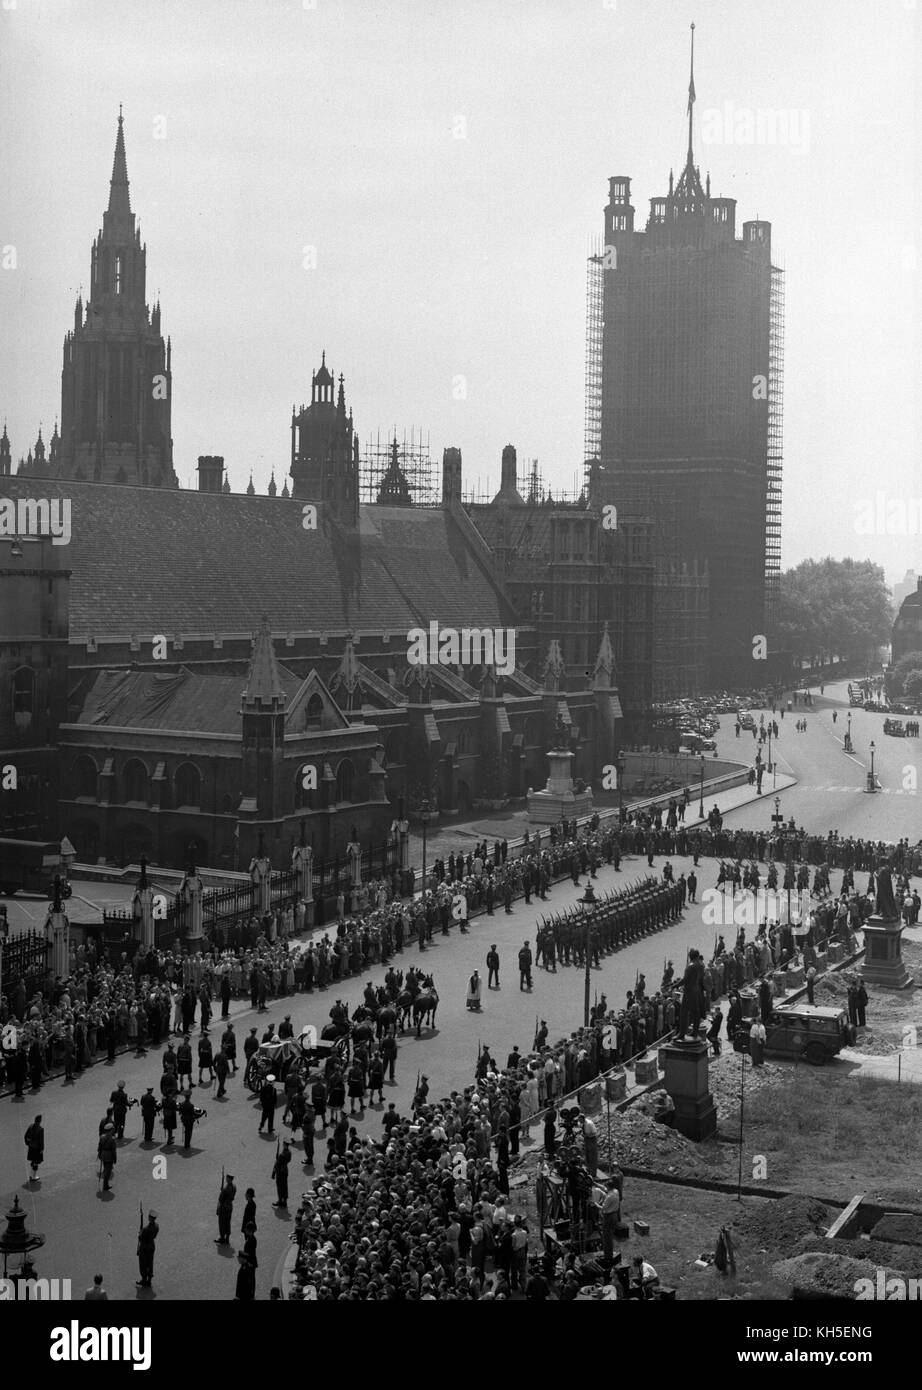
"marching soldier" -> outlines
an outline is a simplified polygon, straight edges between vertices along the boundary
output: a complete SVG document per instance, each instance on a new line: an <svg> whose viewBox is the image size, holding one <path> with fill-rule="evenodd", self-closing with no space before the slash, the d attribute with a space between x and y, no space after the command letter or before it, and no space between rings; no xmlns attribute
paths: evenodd
<svg viewBox="0 0 922 1390"><path fill-rule="evenodd" d="M273 1207L287 1209L288 1189L288 1170L292 1157L289 1140L285 1138L281 1151L276 1156L271 1176L275 1179L277 1194L277 1201L273 1203Z"/></svg>
<svg viewBox="0 0 922 1390"><path fill-rule="evenodd" d="M237 1052L237 1041L232 1022L229 1023L221 1038L221 1047L233 1069L235 1075L238 1069L236 1060Z"/></svg>
<svg viewBox="0 0 922 1390"><path fill-rule="evenodd" d="M228 1245L230 1241L232 1214L236 1191L233 1175L228 1175L220 1190L216 1212L218 1219L219 1236L214 1242L220 1245Z"/></svg>
<svg viewBox="0 0 922 1390"><path fill-rule="evenodd" d="M218 1082L218 1086L216 1098L223 1098L226 1093L226 1083L230 1069L230 1063L223 1045L214 1060L213 1069Z"/></svg>
<svg viewBox="0 0 922 1390"><path fill-rule="evenodd" d="M178 1082L181 1087L185 1076L189 1087L193 1087L192 1074L192 1051L189 1037L187 1033L177 1049L177 1064Z"/></svg>
<svg viewBox="0 0 922 1390"><path fill-rule="evenodd" d="M136 1281L136 1286L150 1288L152 1284L156 1240L159 1234L159 1227L157 1223L157 1213L151 1210L148 1215L147 1223L143 1224L139 1233L137 1252L138 1257L140 1278Z"/></svg>
<svg viewBox="0 0 922 1390"><path fill-rule="evenodd" d="M143 1142L148 1143L153 1142L153 1129L156 1116L160 1107L155 1097L153 1087L148 1087L140 1101L140 1105L143 1127Z"/></svg>

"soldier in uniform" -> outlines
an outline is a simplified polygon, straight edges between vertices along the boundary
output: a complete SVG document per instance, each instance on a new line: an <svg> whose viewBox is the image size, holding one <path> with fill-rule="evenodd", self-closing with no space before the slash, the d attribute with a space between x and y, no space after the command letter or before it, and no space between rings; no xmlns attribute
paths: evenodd
<svg viewBox="0 0 922 1390"><path fill-rule="evenodd" d="M292 1157L289 1139L284 1139L281 1151L276 1156L271 1176L275 1179L277 1194L277 1201L273 1203L273 1207L287 1209L288 1193L288 1171Z"/></svg>
<svg viewBox="0 0 922 1390"><path fill-rule="evenodd" d="M140 1277L136 1282L136 1286L149 1288L152 1284L154 1265L155 1246L159 1231L156 1211L150 1210L148 1216L148 1222L143 1225L139 1234L137 1250Z"/></svg>
<svg viewBox="0 0 922 1390"><path fill-rule="evenodd" d="M191 1101L191 1097L188 1092L179 1107L179 1116L183 1130L183 1148L188 1150L191 1146L194 1123L205 1114L204 1110L197 1109Z"/></svg>
<svg viewBox="0 0 922 1390"><path fill-rule="evenodd" d="M221 1046L236 1075L238 1069L236 1060L237 1050L237 1042L232 1023L229 1023L221 1038Z"/></svg>
<svg viewBox="0 0 922 1390"><path fill-rule="evenodd" d="M153 1142L153 1128L156 1116L160 1107L155 1097L153 1087L148 1087L145 1094L141 1097L140 1105L143 1127L143 1142L148 1143Z"/></svg>
<svg viewBox="0 0 922 1390"><path fill-rule="evenodd" d="M114 1167L117 1161L117 1143L115 1135L114 1125L110 1122L106 1122L98 1144L98 1157L102 1167L103 1191L109 1191Z"/></svg>
<svg viewBox="0 0 922 1390"><path fill-rule="evenodd" d="M220 1190L216 1212L218 1219L219 1235L214 1242L220 1245L228 1245L230 1241L232 1214L236 1191L233 1175L227 1175L224 1183Z"/></svg>
<svg viewBox="0 0 922 1390"><path fill-rule="evenodd" d="M123 1139L128 1109L130 1104L129 1098L125 1089L126 1082L118 1081L116 1089L110 1095L110 1101L113 1111L113 1118L116 1136L119 1140Z"/></svg>
<svg viewBox="0 0 922 1390"><path fill-rule="evenodd" d="M192 1078L192 1051L189 1037L187 1033L177 1049L177 1068L178 1082L181 1087L185 1076L190 1087L194 1085Z"/></svg>
<svg viewBox="0 0 922 1390"><path fill-rule="evenodd" d="M252 1227L254 1233L256 1229L256 1212L255 1191L251 1188L247 1188L245 1194L246 1199L241 1226L241 1232L246 1233L248 1227Z"/></svg>
<svg viewBox="0 0 922 1390"><path fill-rule="evenodd" d="M166 1136L166 1145L172 1145L174 1141L174 1134L177 1124L177 1102L175 1093L164 1094L161 1106L162 1121Z"/></svg>

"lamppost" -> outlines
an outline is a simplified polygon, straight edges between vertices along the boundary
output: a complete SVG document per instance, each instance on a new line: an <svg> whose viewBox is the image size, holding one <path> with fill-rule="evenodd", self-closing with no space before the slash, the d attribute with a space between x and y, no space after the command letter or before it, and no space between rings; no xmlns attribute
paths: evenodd
<svg viewBox="0 0 922 1390"><path fill-rule="evenodd" d="M874 771L875 747L873 739L869 746L871 759L869 772L867 778L867 791L872 793L876 791Z"/></svg>
<svg viewBox="0 0 922 1390"><path fill-rule="evenodd" d="M420 806L420 820L423 825L423 898L426 898L426 828L430 822L430 818L432 814L432 809L428 801L423 801Z"/></svg>
<svg viewBox="0 0 922 1390"><path fill-rule="evenodd" d="M625 758L623 752L619 752L617 759L617 763L619 798L619 825L624 825L624 807L623 784L625 765Z"/></svg>
<svg viewBox="0 0 922 1390"><path fill-rule="evenodd" d="M773 771L771 746L772 742L772 723L770 721L767 727L767 752L768 756L767 767L767 772L771 775Z"/></svg>
<svg viewBox="0 0 922 1390"><path fill-rule="evenodd" d="M851 753L852 749L851 736L851 725L852 715L850 709L847 716L847 727L845 740L846 752Z"/></svg>
<svg viewBox="0 0 922 1390"><path fill-rule="evenodd" d="M704 786L705 758L702 752L701 758L700 771L700 790L699 813L699 818L703 821L705 816L704 803Z"/></svg>
<svg viewBox="0 0 922 1390"><path fill-rule="evenodd" d="M590 952L591 909L597 904L591 882L587 882L583 896L579 901L583 909L585 917L585 940L584 944L585 956L584 1013L584 1027L589 1027L590 1015L591 959Z"/></svg>

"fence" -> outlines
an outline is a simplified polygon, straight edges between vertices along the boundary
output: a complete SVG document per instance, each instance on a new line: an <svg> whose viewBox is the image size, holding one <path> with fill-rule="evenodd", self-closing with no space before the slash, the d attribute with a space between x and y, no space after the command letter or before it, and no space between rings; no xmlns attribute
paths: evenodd
<svg viewBox="0 0 922 1390"><path fill-rule="evenodd" d="M22 979L27 999L46 985L48 943L43 932L31 930L8 938L2 945L2 993L8 996L16 980Z"/></svg>

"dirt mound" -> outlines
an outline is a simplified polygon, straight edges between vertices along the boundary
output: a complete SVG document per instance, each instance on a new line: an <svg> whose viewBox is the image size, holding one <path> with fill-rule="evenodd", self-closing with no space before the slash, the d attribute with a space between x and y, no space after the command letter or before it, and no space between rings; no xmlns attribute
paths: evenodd
<svg viewBox="0 0 922 1390"><path fill-rule="evenodd" d="M781 1261L772 1266L772 1277L790 1288L799 1297L855 1300L857 1282L862 1279L876 1280L877 1267L869 1260L860 1260L833 1253L809 1252Z"/></svg>
<svg viewBox="0 0 922 1390"><path fill-rule="evenodd" d="M889 1272L898 1271L908 1277L919 1277L922 1273L922 1250L913 1246L872 1239L828 1240L821 1236L812 1235L803 1238L795 1247L795 1253L819 1252L839 1254L873 1264L875 1268L886 1268Z"/></svg>
<svg viewBox="0 0 922 1390"><path fill-rule="evenodd" d="M834 1214L822 1203L806 1196L790 1195L741 1212L732 1224L742 1240L755 1247L781 1250L793 1248L804 1236L824 1234L834 1219Z"/></svg>
<svg viewBox="0 0 922 1390"><path fill-rule="evenodd" d="M688 1139L672 1128L657 1122L634 1108L611 1118L611 1136L614 1161L621 1166L636 1167L683 1177L704 1176L715 1178L723 1177L728 1159L714 1140L697 1143ZM604 1164L608 1159L608 1137L605 1123L598 1123L600 1158Z"/></svg>

